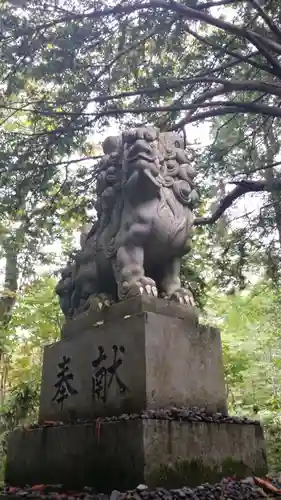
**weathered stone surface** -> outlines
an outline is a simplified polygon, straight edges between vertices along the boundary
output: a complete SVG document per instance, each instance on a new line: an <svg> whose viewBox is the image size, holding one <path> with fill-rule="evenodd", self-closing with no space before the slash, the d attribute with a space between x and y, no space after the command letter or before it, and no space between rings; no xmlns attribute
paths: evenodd
<svg viewBox="0 0 281 500"><path fill-rule="evenodd" d="M86 485L93 486L100 492L107 492L114 489L123 490L136 487L141 482L151 487L158 486L175 487L196 485L206 481L214 483L222 476L235 475L239 477L245 477L250 474L266 474L266 463L262 430L259 425L225 424L164 420L136 419L102 423L100 427L95 423L79 425L68 425L30 430L16 430L9 435L7 464L5 479L9 484L19 486L27 484L62 484L71 488L82 488Z"/></svg>
<svg viewBox="0 0 281 500"><path fill-rule="evenodd" d="M174 301L170 301L145 295L141 295L124 300L111 305L110 307L106 307L100 311L90 307L85 311L75 316L71 319L67 319L62 328L61 335L62 339L73 338L77 337L82 331L88 330L94 326L97 322L103 322L104 324L132 315L138 314L144 312L151 312L171 317L184 319L188 320L198 326L198 312L195 307L186 305L184 306Z"/></svg>
<svg viewBox="0 0 281 500"><path fill-rule="evenodd" d="M221 351L220 334L216 329L203 326L196 327L194 322L152 313L142 313L127 318L123 318L98 327L90 327L74 339L63 340L45 348L40 407L40 421L49 420L73 421L78 418L87 419L123 413L138 413L147 408L161 408L171 406L194 406L206 408L210 411L227 412ZM100 357L107 357L99 363L94 361Z"/></svg>
<svg viewBox="0 0 281 500"><path fill-rule="evenodd" d="M96 219L91 229L87 228L81 236L81 250L77 252L62 271L60 280L56 288L62 311L66 317L73 317L89 307L89 302L96 302L97 311L100 303L121 300L137 295L159 296L179 301L188 305L195 305L189 288L182 288L180 278L180 259L189 252L194 218L193 209L198 199L194 181L196 173L190 162L190 157L179 134L171 132L162 133L154 127L140 127L136 129L127 130L120 136L115 138L109 137L104 144L104 156L96 168L97 179L96 186Z"/></svg>

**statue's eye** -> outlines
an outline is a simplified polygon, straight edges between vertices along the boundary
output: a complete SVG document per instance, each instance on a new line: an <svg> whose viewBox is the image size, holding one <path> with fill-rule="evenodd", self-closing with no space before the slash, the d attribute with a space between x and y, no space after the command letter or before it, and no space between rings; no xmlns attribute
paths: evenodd
<svg viewBox="0 0 281 500"><path fill-rule="evenodd" d="M149 131L145 131L144 136L145 140L149 142L152 142L156 140L157 139L157 135L156 131L150 130Z"/></svg>
<svg viewBox="0 0 281 500"><path fill-rule="evenodd" d="M180 148L180 145L179 141L175 141L175 146L176 148Z"/></svg>

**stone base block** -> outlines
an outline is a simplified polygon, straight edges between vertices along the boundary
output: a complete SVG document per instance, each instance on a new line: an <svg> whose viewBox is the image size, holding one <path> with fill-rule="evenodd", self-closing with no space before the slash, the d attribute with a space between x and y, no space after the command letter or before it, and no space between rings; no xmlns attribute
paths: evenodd
<svg viewBox="0 0 281 500"><path fill-rule="evenodd" d="M126 420L101 422L100 427L96 423L67 425L26 430L14 430L9 437L5 481L14 486L23 486L27 484L62 484L69 488L82 489L85 485L95 487L98 492L109 492L114 489L123 490L134 488L141 482L151 487L161 486L174 487L199 485L206 481L214 483L223 476L233 476L242 477L265 474L267 470L262 429L258 424L249 424L198 422L138 418Z"/></svg>
<svg viewBox="0 0 281 500"><path fill-rule="evenodd" d="M125 317L147 312L164 315L165 316L184 319L190 323L194 323L194 325L198 325L198 317L199 313L197 309L193 307L164 299L144 295L140 295L113 304L109 307L100 311L90 308L71 319L67 319L61 330L61 335L62 339L75 338L82 332L90 329L98 322L102 322L106 324L110 322L114 322Z"/></svg>
<svg viewBox="0 0 281 500"><path fill-rule="evenodd" d="M89 420L94 418L125 413L140 413L144 410L172 406L183 406L207 408L210 412L227 412L220 335L216 329L196 324L187 319L148 312L144 312L130 316L123 317L99 326L89 326L74 337L60 341L45 348L44 356L39 419L41 423L47 420L73 421L78 419Z"/></svg>

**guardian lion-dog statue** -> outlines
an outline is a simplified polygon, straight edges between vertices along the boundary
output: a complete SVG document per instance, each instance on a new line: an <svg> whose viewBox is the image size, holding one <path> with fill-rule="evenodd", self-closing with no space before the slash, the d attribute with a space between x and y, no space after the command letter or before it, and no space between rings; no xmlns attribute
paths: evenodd
<svg viewBox="0 0 281 500"><path fill-rule="evenodd" d="M144 127L126 131L120 137L108 137L103 144L104 156L97 167L96 200L97 221L89 228L81 236L81 249L76 255L73 262L62 270L62 276L55 291L59 295L61 308L66 317L73 317L89 307L104 307L114 302L142 294L174 300L184 304L195 305L190 290L181 287L180 278L180 268L181 258L189 252L194 216L192 211L198 196L194 188L195 171L189 159L189 155L183 148L183 139L176 133L161 133L154 127Z"/></svg>

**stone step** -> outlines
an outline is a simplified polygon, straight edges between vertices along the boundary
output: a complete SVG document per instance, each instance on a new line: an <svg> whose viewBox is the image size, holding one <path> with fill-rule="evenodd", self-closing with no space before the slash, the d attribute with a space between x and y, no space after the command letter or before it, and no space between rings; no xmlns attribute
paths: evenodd
<svg viewBox="0 0 281 500"><path fill-rule="evenodd" d="M224 476L232 476L245 477L249 475L264 475L267 471L262 428L258 423L235 423L226 417L224 422L214 422L151 418L141 418L135 417L83 424L61 425L28 429L18 429L9 434L5 480L8 484L22 486L29 484L62 484L67 488L80 489L85 485L92 486L98 491L106 493L116 489L122 491L136 487L140 482L153 488L161 486L176 488L185 485L193 486L206 482L214 483Z"/></svg>

